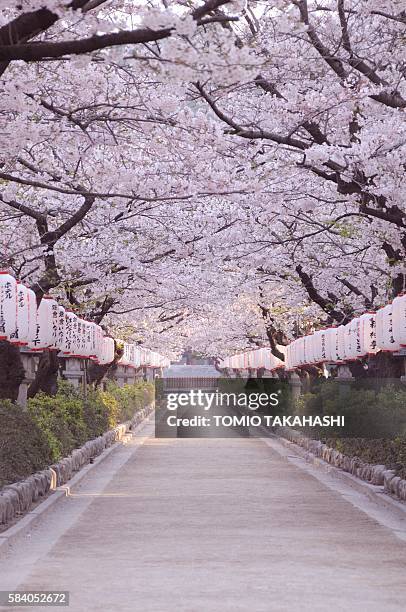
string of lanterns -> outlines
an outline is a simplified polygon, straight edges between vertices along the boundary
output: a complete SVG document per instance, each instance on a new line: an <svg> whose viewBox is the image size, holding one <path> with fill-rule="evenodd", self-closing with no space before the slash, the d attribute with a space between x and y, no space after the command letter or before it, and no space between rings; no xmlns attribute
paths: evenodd
<svg viewBox="0 0 406 612"><path fill-rule="evenodd" d="M261 348L253 351L249 351L226 358L220 362L219 366L220 368L241 369L258 369L263 368L272 371L284 367L284 362L274 356L269 348ZM285 347L281 346L278 346L282 353Z"/></svg>
<svg viewBox="0 0 406 612"><path fill-rule="evenodd" d="M96 323L84 320L62 306L53 298L47 295L43 297L38 308L35 293L7 272L0 271L0 340L5 340L19 347L23 347L31 352L41 352L48 349L57 350L64 356L92 360L101 365L111 363L115 354L115 342L113 338L104 335L103 329ZM124 342L124 355L118 363L132 367L166 367L169 362L159 354Z"/></svg>
<svg viewBox="0 0 406 612"><path fill-rule="evenodd" d="M224 359L220 364L220 368L240 369L255 368L263 368L272 371L282 367L289 371L303 366L318 365L325 363L336 364L342 364L358 360L381 351L388 352L397 352L406 346L406 294L401 294L391 302L375 312L367 312L353 319L345 325L318 330L308 335L300 337L286 346L277 346L285 356L284 362L273 356L270 348L264 348L235 355Z"/></svg>

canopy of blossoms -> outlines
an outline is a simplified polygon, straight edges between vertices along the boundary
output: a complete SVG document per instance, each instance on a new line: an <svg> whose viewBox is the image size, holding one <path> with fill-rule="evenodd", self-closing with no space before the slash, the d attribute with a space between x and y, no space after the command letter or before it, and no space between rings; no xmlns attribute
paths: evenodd
<svg viewBox="0 0 406 612"><path fill-rule="evenodd" d="M250 349L269 347L277 360L284 357L279 347L329 324L345 324L367 310L376 310L405 289L405 107L405 8L400 0L378 0L172 1L166 0L7 0L0 3L0 266L31 287L39 300L48 293L85 319L100 324L117 336L172 356L187 348L222 357Z"/></svg>

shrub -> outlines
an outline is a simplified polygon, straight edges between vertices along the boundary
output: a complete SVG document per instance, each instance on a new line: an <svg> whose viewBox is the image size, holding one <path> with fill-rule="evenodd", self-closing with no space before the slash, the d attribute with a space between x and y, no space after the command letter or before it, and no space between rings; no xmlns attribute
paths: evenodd
<svg viewBox="0 0 406 612"><path fill-rule="evenodd" d="M28 401L28 412L32 419L46 436L54 462L67 455L75 448L85 443L88 436L88 431L84 418L84 402L79 392L71 385L64 381L58 381L58 393L54 396L47 396L43 392Z"/></svg>
<svg viewBox="0 0 406 612"><path fill-rule="evenodd" d="M366 382L360 382L344 384L335 381L324 381L313 386L312 391L299 397L295 405L295 412L303 415L317 414L344 415L346 426L344 430L339 428L324 430L315 428L311 430L307 429L305 433L313 438L318 437L322 439L330 446L349 456L357 456L366 462L374 464L383 464L396 471L399 476L406 479L406 389L402 383L395 384L394 382L371 388Z"/></svg>
<svg viewBox="0 0 406 612"><path fill-rule="evenodd" d="M82 392L65 381L59 380L57 394L52 397L42 393L29 400L26 411L8 401L2 401L0 405L0 488L6 484L22 479L70 454L74 449L84 444L87 440L95 438L121 422L130 420L135 412L151 402L153 398L153 385L141 382L135 385L128 385L122 388L110 382L105 391L89 389L85 398Z"/></svg>
<svg viewBox="0 0 406 612"><path fill-rule="evenodd" d="M42 469L53 461L51 450L46 436L37 423L33 421L29 414L19 406L2 399L0 406L0 488L7 484L24 478L34 472Z"/></svg>
<svg viewBox="0 0 406 612"><path fill-rule="evenodd" d="M119 408L118 419L120 423L131 419L135 412L151 402L154 396L154 385L151 383L144 383L140 382L135 385L126 385L122 387L109 383L106 392L109 396L115 399Z"/></svg>

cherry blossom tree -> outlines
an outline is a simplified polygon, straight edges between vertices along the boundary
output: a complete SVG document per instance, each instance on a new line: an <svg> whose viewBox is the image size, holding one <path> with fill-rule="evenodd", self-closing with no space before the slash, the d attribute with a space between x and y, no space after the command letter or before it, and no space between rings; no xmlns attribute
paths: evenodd
<svg viewBox="0 0 406 612"><path fill-rule="evenodd" d="M405 288L404 146L405 142L404 28L406 19L401 1L314 0L171 2L135 0L32 0L22 3L0 3L0 195L0 262L33 287L39 300L49 290L87 317L103 323L118 334L175 355L187 346L219 357L252 346L269 345L276 356L282 358L279 346L319 325L345 322L366 309L375 308Z"/></svg>

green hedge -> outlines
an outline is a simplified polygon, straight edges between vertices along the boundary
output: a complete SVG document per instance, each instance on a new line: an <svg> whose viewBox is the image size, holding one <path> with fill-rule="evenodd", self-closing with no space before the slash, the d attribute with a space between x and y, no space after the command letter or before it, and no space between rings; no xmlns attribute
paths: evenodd
<svg viewBox="0 0 406 612"><path fill-rule="evenodd" d="M53 462L52 454L45 435L41 429L21 407L3 399L0 404L0 488L5 485L22 479L30 474L42 469Z"/></svg>
<svg viewBox="0 0 406 612"><path fill-rule="evenodd" d="M344 415L346 426L344 431L338 428L325 430L319 429L306 429L305 434L315 438L320 438L328 445L351 457L356 456L369 463L386 465L389 469L395 469L399 476L406 479L406 389L403 383L393 382L374 387L363 382L351 383L340 383L336 381L323 381L315 384L310 392L299 396L294 409L297 414L315 414Z"/></svg>
<svg viewBox="0 0 406 612"><path fill-rule="evenodd" d="M23 478L70 454L72 450L81 446L88 440L95 438L120 423L130 420L136 411L144 407L153 400L154 388L152 384L141 382L135 385L127 385L121 388L110 382L105 391L90 390L85 398L80 391L65 381L59 381L58 386L58 393L52 397L41 393L29 401L26 410L7 401L2 401L0 405L0 487Z"/></svg>

